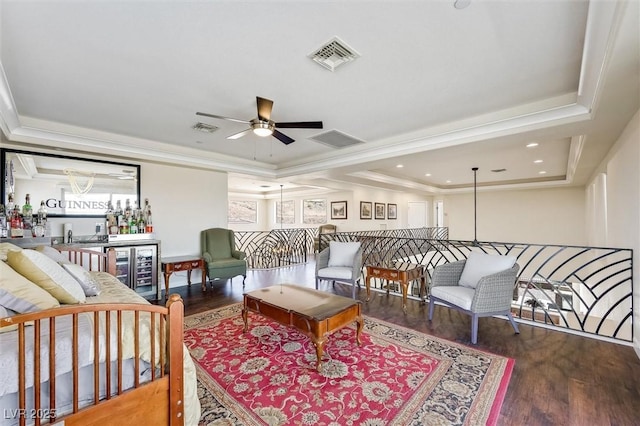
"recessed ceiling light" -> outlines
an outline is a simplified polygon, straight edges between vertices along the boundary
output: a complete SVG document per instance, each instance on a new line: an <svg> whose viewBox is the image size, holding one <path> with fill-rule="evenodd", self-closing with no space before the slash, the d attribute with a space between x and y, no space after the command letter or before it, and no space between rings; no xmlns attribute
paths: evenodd
<svg viewBox="0 0 640 426"><path fill-rule="evenodd" d="M538 164L543 163L543 160L539 159L538 160L534 160L534 163Z"/></svg>
<svg viewBox="0 0 640 426"><path fill-rule="evenodd" d="M492 169L491 172L498 173L504 172L508 169L504 168L499 168L501 169Z"/></svg>
<svg viewBox="0 0 640 426"><path fill-rule="evenodd" d="M537 173L541 174L545 174L548 172L544 171L540 171Z"/></svg>
<svg viewBox="0 0 640 426"><path fill-rule="evenodd" d="M426 173L425 175L426 177L430 177L431 175L431 173Z"/></svg>
<svg viewBox="0 0 640 426"><path fill-rule="evenodd" d="M454 5L455 8L458 9L463 9L469 6L471 2L471 0L455 0Z"/></svg>
<svg viewBox="0 0 640 426"><path fill-rule="evenodd" d="M401 164L396 165L397 168L401 168L405 167Z"/></svg>
<svg viewBox="0 0 640 426"><path fill-rule="evenodd" d="M270 185L260 185L261 188L270 188Z"/></svg>
<svg viewBox="0 0 640 426"><path fill-rule="evenodd" d="M446 183L450 183L453 181L449 180L446 180Z"/></svg>
<svg viewBox="0 0 640 426"><path fill-rule="evenodd" d="M535 142L533 142L528 144L527 143L526 147L529 148L537 147L539 144Z"/></svg>

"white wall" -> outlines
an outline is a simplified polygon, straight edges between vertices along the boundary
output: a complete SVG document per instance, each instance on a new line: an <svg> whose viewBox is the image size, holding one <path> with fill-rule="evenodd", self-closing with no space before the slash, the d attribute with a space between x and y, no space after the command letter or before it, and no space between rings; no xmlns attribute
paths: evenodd
<svg viewBox="0 0 640 426"><path fill-rule="evenodd" d="M638 279L640 275L640 170L640 111L638 111L629 123L605 159L600 165L591 182L587 185L587 189L593 185L597 185L597 180L600 173L606 173L606 211L594 212L595 216L602 216L606 213L606 224L607 228L606 245L611 247L630 248L634 250L633 261L633 296L634 348L640 358L640 285ZM594 229L590 234L598 232Z"/></svg>
<svg viewBox="0 0 640 426"><path fill-rule="evenodd" d="M482 241L535 243L545 244L586 245L587 241L585 230L585 194L583 188L554 188L530 190L485 192L478 190L477 197L477 240ZM451 239L474 240L474 201L473 192L464 194L448 195L444 197L445 226L449 226L449 235Z"/></svg>
<svg viewBox="0 0 640 426"><path fill-rule="evenodd" d="M227 227L227 174L222 172L148 163L141 163L141 199L148 198L152 209L156 238L161 240L162 256L170 256L196 254L200 254L200 231L213 227Z"/></svg>

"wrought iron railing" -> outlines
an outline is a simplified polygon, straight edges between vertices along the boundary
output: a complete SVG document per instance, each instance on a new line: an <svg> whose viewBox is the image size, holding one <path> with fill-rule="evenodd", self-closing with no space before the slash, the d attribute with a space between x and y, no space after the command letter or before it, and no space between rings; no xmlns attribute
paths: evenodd
<svg viewBox="0 0 640 426"><path fill-rule="evenodd" d="M633 340L633 306L632 287L633 253L631 249L514 243L482 242L475 244L471 241L382 236L359 232L330 234L323 236L326 240L349 241L361 241L363 248L363 265L375 265L392 264L395 260L425 265L429 281L435 267L441 264L467 258L472 249L488 253L516 256L520 269L513 296L512 313L524 321L544 323L550 326L629 342ZM419 283L413 283L409 297L419 298ZM374 278L372 288L381 290L386 283Z"/></svg>
<svg viewBox="0 0 640 426"><path fill-rule="evenodd" d="M320 248L326 247L330 241L361 241L363 248L363 265L384 265L399 261L425 265L429 281L434 268L441 264L467 258L470 251L477 250L489 253L516 256L520 269L513 296L512 311L517 318L532 323L629 342L633 341L633 307L632 288L633 253L631 249L515 243L448 240L448 228L417 228L415 229L381 230L324 234L320 236ZM270 268L306 262L314 247L313 240L318 234L318 227L273 230L268 232L252 231L235 231L237 247L247 254L248 267L253 269ZM409 298L421 298L419 283L412 283ZM372 289L382 290L387 283L373 278Z"/></svg>
<svg viewBox="0 0 640 426"><path fill-rule="evenodd" d="M246 253L249 268L258 269L271 268L306 262L308 253L314 253L314 238L318 237L318 227L312 228L297 228L277 229L269 231L234 231L237 249ZM425 227L408 229L361 231L352 235L371 237L408 238L415 238L435 240L446 240L448 236L448 228ZM319 240L320 250L327 246L330 240L334 240L333 234L321 234Z"/></svg>
<svg viewBox="0 0 640 426"><path fill-rule="evenodd" d="M313 247L313 239L307 229L303 228L286 229L272 230L267 232L259 231L234 231L237 250L244 251L247 257L247 266L251 269L262 269L278 267L306 262L308 254Z"/></svg>

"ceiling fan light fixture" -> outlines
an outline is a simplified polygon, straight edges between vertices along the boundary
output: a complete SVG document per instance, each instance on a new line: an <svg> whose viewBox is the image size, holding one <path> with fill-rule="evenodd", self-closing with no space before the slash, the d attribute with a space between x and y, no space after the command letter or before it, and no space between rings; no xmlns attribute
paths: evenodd
<svg viewBox="0 0 640 426"><path fill-rule="evenodd" d="M274 126L272 122L258 121L251 122L253 133L258 136L263 137L269 136L273 134Z"/></svg>

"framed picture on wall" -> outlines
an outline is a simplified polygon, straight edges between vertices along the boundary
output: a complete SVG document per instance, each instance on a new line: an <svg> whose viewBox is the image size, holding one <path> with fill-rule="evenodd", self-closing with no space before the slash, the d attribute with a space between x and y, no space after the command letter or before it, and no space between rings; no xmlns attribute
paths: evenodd
<svg viewBox="0 0 640 426"><path fill-rule="evenodd" d="M293 200L286 200L288 201L283 201L281 206L280 201L276 201L275 206L275 223L278 224L282 223L285 224L295 224L295 217L294 213L295 209L295 205Z"/></svg>
<svg viewBox="0 0 640 426"><path fill-rule="evenodd" d="M347 201L339 201L337 202L331 202L331 219L347 219Z"/></svg>
<svg viewBox="0 0 640 426"><path fill-rule="evenodd" d="M326 200L324 199L307 199L302 202L303 207L302 214L304 224L322 224L327 223Z"/></svg>
<svg viewBox="0 0 640 426"><path fill-rule="evenodd" d="M228 222L241 224L248 223L257 223L257 202L252 200L229 200L228 205Z"/></svg>
<svg viewBox="0 0 640 426"><path fill-rule="evenodd" d="M385 219L385 204L383 203L377 203L376 201L375 206L375 219Z"/></svg>
<svg viewBox="0 0 640 426"><path fill-rule="evenodd" d="M395 204L387 204L387 218L391 220L392 219L397 219L397 205Z"/></svg>
<svg viewBox="0 0 640 426"><path fill-rule="evenodd" d="M360 219L372 219L372 202L368 202L362 201L360 203Z"/></svg>

